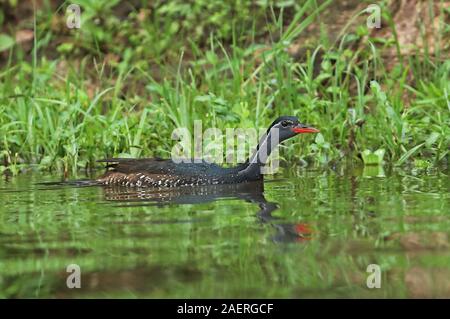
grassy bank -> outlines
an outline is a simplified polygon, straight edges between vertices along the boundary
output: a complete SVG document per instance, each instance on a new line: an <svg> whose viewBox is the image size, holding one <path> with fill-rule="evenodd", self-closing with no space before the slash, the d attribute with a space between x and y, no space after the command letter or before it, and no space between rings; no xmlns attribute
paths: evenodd
<svg viewBox="0 0 450 319"><path fill-rule="evenodd" d="M234 6L228 6L219 1L202 1L188 4L183 1L155 2L145 9L138 0L133 7L120 5L118 1L77 1L83 9L81 29L65 28L65 4L56 7L51 1L38 5L34 15L14 25L4 8L1 21L3 26L0 79L0 171L9 170L14 174L27 167L71 172L95 166L95 159L111 156L154 156L169 157L174 141L170 136L176 127L193 128L193 120L203 120L203 127L265 127L279 114L297 115L305 122L320 128L320 135L290 141L280 155L295 164L323 165L345 162L362 162L363 155L378 149L385 150L384 161L397 165L412 165L427 167L448 162L450 139L450 61L444 48L433 48L433 54L425 47L413 54L386 57L384 53L400 46L389 8L383 3L383 21L392 31L392 38L379 38L364 24L351 28L352 20L336 39L330 39L326 27L321 25L320 17L332 5L331 1L288 2L282 7L261 1L257 3L236 1ZM5 39L18 30L31 30L37 30L31 41L12 45ZM319 36L300 45L303 50L292 53L301 38L314 25L320 25ZM449 31L443 17L449 12L441 12L439 36L448 39ZM8 4L18 11L18 5Z"/></svg>

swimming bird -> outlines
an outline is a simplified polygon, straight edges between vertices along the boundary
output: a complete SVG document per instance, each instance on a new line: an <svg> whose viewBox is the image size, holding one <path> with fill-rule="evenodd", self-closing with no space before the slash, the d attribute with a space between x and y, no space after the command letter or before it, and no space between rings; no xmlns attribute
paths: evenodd
<svg viewBox="0 0 450 319"><path fill-rule="evenodd" d="M255 151L247 161L234 167L222 167L216 164L203 161L193 161L177 163L170 159L146 158L141 159L119 158L111 158L98 160L107 164L108 171L102 176L96 179L96 184L107 185L113 185L131 187L156 187L160 188L186 186L231 184L263 180L261 169L267 162L269 156L274 148L283 141L302 133L316 133L320 131L308 125L300 123L297 117L291 116L281 116L274 121L260 140Z"/></svg>

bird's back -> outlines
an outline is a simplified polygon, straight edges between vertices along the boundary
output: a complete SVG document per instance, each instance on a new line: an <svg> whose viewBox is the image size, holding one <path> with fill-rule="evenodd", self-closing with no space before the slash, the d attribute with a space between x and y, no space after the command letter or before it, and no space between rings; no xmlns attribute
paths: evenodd
<svg viewBox="0 0 450 319"><path fill-rule="evenodd" d="M110 168L104 175L97 179L97 182L107 185L115 185L145 187L165 187L188 186L212 184L223 184L237 182L243 182L242 177L237 173L245 166L243 165L231 168L224 168L213 163L209 163L202 160L176 163L171 160L166 160L157 158L145 159L110 158L98 161L107 163L107 167Z"/></svg>

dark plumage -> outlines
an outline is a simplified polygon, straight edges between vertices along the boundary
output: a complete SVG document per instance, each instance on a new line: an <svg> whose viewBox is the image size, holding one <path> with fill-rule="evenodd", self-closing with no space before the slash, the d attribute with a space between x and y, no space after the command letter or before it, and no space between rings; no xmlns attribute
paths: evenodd
<svg viewBox="0 0 450 319"><path fill-rule="evenodd" d="M171 160L153 159L127 159L113 158L98 161L108 163L107 168L113 168L97 180L103 184L108 185L112 185L135 186L140 187L144 186L151 187L165 187L188 186L211 184L224 184L236 179L241 166L232 168L224 168L212 163L200 162L202 163L175 163Z"/></svg>
<svg viewBox="0 0 450 319"><path fill-rule="evenodd" d="M212 163L208 163L204 161L197 162L193 161L186 163L176 163L171 160L157 159L138 159L114 158L101 160L98 162L106 162L109 170L102 176L97 179L98 183L106 185L118 185L132 187L171 187L239 183L251 181L261 180L263 176L260 171L261 166L265 164L272 150L277 145L272 145L271 138L277 128L279 137L277 143L301 133L314 133L319 131L300 123L296 117L287 116L283 116L274 121L268 130L266 136L262 137L254 154L248 159L246 163L230 168L225 168Z"/></svg>

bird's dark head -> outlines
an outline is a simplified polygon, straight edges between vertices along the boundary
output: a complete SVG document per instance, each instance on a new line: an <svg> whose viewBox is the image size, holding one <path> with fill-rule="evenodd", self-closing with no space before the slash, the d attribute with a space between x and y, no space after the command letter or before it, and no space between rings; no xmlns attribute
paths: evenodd
<svg viewBox="0 0 450 319"><path fill-rule="evenodd" d="M297 117L293 116L281 116L275 120L269 128L268 132L272 131L273 129L277 129L280 142L287 139L297 135L297 134L308 133L318 133L319 130L308 125L300 123Z"/></svg>

